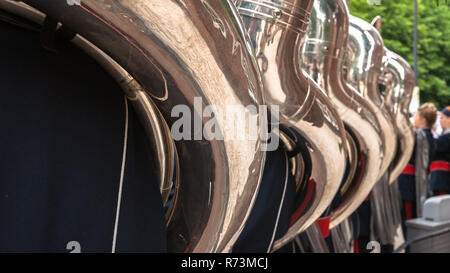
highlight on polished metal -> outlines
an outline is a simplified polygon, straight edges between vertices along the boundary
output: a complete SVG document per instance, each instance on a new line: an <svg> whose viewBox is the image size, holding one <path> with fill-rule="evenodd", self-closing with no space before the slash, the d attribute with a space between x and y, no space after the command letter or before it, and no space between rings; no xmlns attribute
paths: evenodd
<svg viewBox="0 0 450 273"><path fill-rule="evenodd" d="M397 154L393 163L389 182L392 183L396 180L406 166L413 152L414 142L414 130L409 118L409 106L411 102L414 88L415 86L415 77L414 72L408 63L402 57L386 48L383 61L385 68L385 73L381 79L381 83L386 86L385 97L386 103L395 116L395 123L399 131L398 134L398 145Z"/></svg>
<svg viewBox="0 0 450 273"><path fill-rule="evenodd" d="M194 109L195 113L199 113L199 117L192 119L192 111L185 105L177 105L172 108L171 117L180 117L173 124L171 128L171 133L172 139L176 141L185 140L223 140L227 141L232 140L241 140L262 141L260 147L262 151L276 151L279 147L279 128L277 122L271 122L271 126L270 130L264 126L260 126L258 131L258 122L265 125L269 115L275 120L279 119L278 105L259 105L257 109L255 105L250 105L244 108L244 105L226 105L224 109L216 105L208 105L204 108L203 97L194 97ZM201 118L205 118L209 119L205 124L201 124ZM220 124L228 125L221 130L215 128L220 128Z"/></svg>
<svg viewBox="0 0 450 273"><path fill-rule="evenodd" d="M383 40L376 28L369 23L359 18L350 15L349 41L348 54L347 81L352 86L365 98L375 112L377 118L381 127L384 159L380 168L378 179L380 179L388 169L395 155L397 147L397 135L393 113L390 112L379 89L379 78L383 69L382 62L384 54L384 45Z"/></svg>
<svg viewBox="0 0 450 273"><path fill-rule="evenodd" d="M375 113L365 98L352 87L347 84L343 70L349 33L349 11L345 0L316 0L311 15L311 23L308 29L302 52L302 67L327 93L335 108L344 122L347 133L347 139L349 147L348 174L340 187L341 203L335 210L330 212L332 229L351 215L366 198L377 181L378 175L383 158L382 134L380 130L380 126Z"/></svg>
<svg viewBox="0 0 450 273"><path fill-rule="evenodd" d="M216 105L223 107L227 105L258 105L263 104L261 79L251 46L246 36L236 9L230 1L222 0L181 1L171 0L105 0L101 1L85 0L71 6L65 1L41 0L25 0L26 5L14 1L0 0L0 8L42 25L46 15L78 34L72 41L92 56L119 82L132 105L137 109L151 142L155 141L156 156L160 165L161 190L166 191L175 164L176 170L175 195L167 217L168 239L168 251L173 252L228 252L243 229L256 197L266 154L260 150L261 140L220 141L216 140L178 141L173 146L168 130L175 120L170 114L172 106L183 104L194 110L194 97L202 97L203 106ZM228 124L219 124L219 129L225 128ZM202 118L202 125L208 120Z"/></svg>
<svg viewBox="0 0 450 273"><path fill-rule="evenodd" d="M326 94L299 65L301 61L301 50L311 11L314 1L310 0L301 1L287 0L238 0L236 3L254 47L257 60L262 76L264 87L264 95L267 105L279 105L280 115L280 126L284 128L286 135L284 139L287 147L303 147L302 153L293 158L294 173L296 177L297 189L295 204L295 211L291 219L291 225L286 235L274 243L273 251L281 247L307 228L317 220L331 203L339 188L344 174L346 163L346 142L344 126L341 119Z"/></svg>

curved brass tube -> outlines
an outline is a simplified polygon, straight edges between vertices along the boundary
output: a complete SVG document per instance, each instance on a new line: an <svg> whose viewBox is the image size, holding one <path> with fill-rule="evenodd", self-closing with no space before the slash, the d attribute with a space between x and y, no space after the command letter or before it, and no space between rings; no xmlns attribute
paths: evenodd
<svg viewBox="0 0 450 273"><path fill-rule="evenodd" d="M349 32L349 13L345 0L316 0L311 14L311 23L307 32L306 41L303 49L302 66L327 93L343 121L350 137L346 138L354 142L354 158L349 158L350 173L341 188L342 201L339 207L330 213L331 217L330 228L335 227L352 214L366 198L377 181L378 175L383 158L383 152L382 137L379 124L373 109L359 93L346 83L343 72L343 68Z"/></svg>
<svg viewBox="0 0 450 273"><path fill-rule="evenodd" d="M414 130L409 118L409 107L412 97L415 84L415 76L413 71L409 64L400 56L393 52L385 48L384 64L385 66L385 72L389 79L384 83L386 86L386 93L385 95L386 103L390 109L395 115L395 122L399 131L398 136L398 150L391 172L390 181L388 182L392 183L396 180L408 163L413 151L414 143Z"/></svg>
<svg viewBox="0 0 450 273"><path fill-rule="evenodd" d="M127 72L118 64L107 55L81 36L77 35L72 40L72 42L98 62L112 77L122 89L135 109L140 112L139 117L146 128L145 129L151 148L153 159L157 166L159 178L158 180L163 203L166 203L169 197L172 186L173 174L175 159L174 144L170 136L170 131L161 114L149 96L128 72ZM38 25L43 25L46 15L31 7L21 2L17 2L8 0L0 1L0 9L24 18Z"/></svg>
<svg viewBox="0 0 450 273"><path fill-rule="evenodd" d="M324 91L299 67L302 45L305 32L309 23L309 17L314 2L310 0L299 1L295 0L240 0L236 3L256 51L256 56L262 75L266 102L271 105L278 105L280 109L280 124L288 129L299 145L303 139L307 148L303 155L303 161L307 169L305 181L299 183L294 213L288 233L274 244L274 250L278 249L316 221L330 204L338 190L344 174L346 161L345 134L343 123Z"/></svg>
<svg viewBox="0 0 450 273"><path fill-rule="evenodd" d="M169 127L178 119L170 114L174 106L185 105L197 118L202 126L208 121L194 106L194 97L202 97L202 107L213 105L223 110L229 105L244 105L238 114L252 117L258 114L245 112L244 107L263 104L261 81L257 66L237 12L231 1L221 0L180 1L172 0L105 0L101 1L85 0L78 4L73 2L44 0L26 0L27 4L59 21L97 48L97 55L101 52L130 74L137 84L133 90L141 90L141 94L154 101ZM184 140L176 142L178 169L176 189L173 205L167 220L168 230L168 249L172 252L228 252L241 232L255 200L261 178L265 155L261 148L263 141L259 138L245 137L239 140ZM217 129L225 136L224 129L234 125L218 119ZM266 124L259 123L255 129L265 128ZM247 127L242 129L241 133L247 134ZM141 110L150 111L150 107Z"/></svg>
<svg viewBox="0 0 450 273"><path fill-rule="evenodd" d="M357 17L351 16L350 17L348 62L347 81L351 85L364 97L376 112L377 118L381 126L384 158L380 169L378 178L381 178L388 169L395 155L397 144L397 133L395 128L393 115L389 111L378 87L379 77L382 72L382 61L384 53L384 43L378 31L369 23Z"/></svg>

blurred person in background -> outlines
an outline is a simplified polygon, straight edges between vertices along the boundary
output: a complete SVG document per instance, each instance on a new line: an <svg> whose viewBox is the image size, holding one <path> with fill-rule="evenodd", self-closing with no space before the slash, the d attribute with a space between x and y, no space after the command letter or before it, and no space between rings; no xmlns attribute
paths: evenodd
<svg viewBox="0 0 450 273"><path fill-rule="evenodd" d="M417 193L416 189L419 178L415 174L422 172L428 172L430 162L434 152L434 139L431 130L432 127L436 121L437 115L437 109L433 103L426 103L419 107L414 118L415 138L414 150L408 165L406 167L398 179L402 200L402 210L403 230L406 231L405 226L405 221L417 217L417 203L416 205Z"/></svg>
<svg viewBox="0 0 450 273"><path fill-rule="evenodd" d="M430 166L430 189L434 195L439 195L450 194L450 106L448 106L442 110L440 114L440 124L442 128L442 133L436 142L435 152Z"/></svg>

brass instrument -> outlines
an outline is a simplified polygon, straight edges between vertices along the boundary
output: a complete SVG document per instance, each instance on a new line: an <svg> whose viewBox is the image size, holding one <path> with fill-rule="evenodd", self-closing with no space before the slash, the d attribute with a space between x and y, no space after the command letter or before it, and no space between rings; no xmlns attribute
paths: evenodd
<svg viewBox="0 0 450 273"><path fill-rule="evenodd" d="M346 142L344 126L341 119L325 92L299 66L301 62L301 50L314 1L310 0L301 1L293 0L238 0L236 3L254 47L256 56L262 75L266 103L270 105L278 105L280 110L280 124L285 127L292 145L303 145L307 148L296 159L294 165L295 170L304 169L301 175L296 175L297 184L297 194L294 214L291 220L291 225L287 234L274 243L274 250L278 249L314 223L323 213L330 204L339 189L346 166Z"/></svg>
<svg viewBox="0 0 450 273"><path fill-rule="evenodd" d="M344 65L346 48L348 43L349 29L349 14L347 5L344 0L316 0L311 15L311 21L304 46L301 66L326 91L335 108L344 122L347 133L347 139L350 146L348 164L348 174L341 188L342 201L338 208L330 213L331 217L330 227L334 228L353 213L365 199L377 181L378 175L383 158L382 133L375 113L365 98L352 87L347 85L343 69Z"/></svg>
<svg viewBox="0 0 450 273"><path fill-rule="evenodd" d="M383 82L386 86L386 91L385 98L387 104L395 115L395 122L399 130L398 139L398 144L399 146L396 159L393 163L393 167L391 171L390 183L392 183L396 180L408 163L413 151L414 143L414 131L409 116L409 105L410 105L415 85L415 79L414 72L408 63L399 55L385 48L384 64L386 68Z"/></svg>
<svg viewBox="0 0 450 273"><path fill-rule="evenodd" d="M374 187L371 194L371 231L382 244L394 244L397 228L398 218L394 208L399 208L396 205L396 200L391 199L391 190L396 190L389 185L391 165L395 158L397 151L397 139L399 136L399 131L393 112L382 93L379 86L379 77L384 74L383 57L385 53L384 44L380 34L376 26L380 27L380 19L374 20L373 25L359 18L351 16L349 60L351 64L348 75L349 83L370 99L376 109L381 124L384 137L385 159L382 165L379 175L379 181Z"/></svg>
<svg viewBox="0 0 450 273"><path fill-rule="evenodd" d="M213 105L223 109L228 105L243 106L239 114L252 118L259 112L249 113L243 107L264 105L260 74L238 14L231 1L223 0L180 1L174 0L87 0L79 1L27 0L22 3L6 0L0 0L0 8L40 24L48 17L78 34L71 40L100 63L122 87L128 99L140 115L159 164L161 190L165 197L171 185L172 173L175 165L177 171L174 197L167 217L168 249L172 252L228 252L241 232L255 200L258 190L266 153L260 148L264 142L259 136L255 139L226 140L197 138L197 132L187 132L194 133L194 140L185 139L172 142L169 129L178 119L170 114L176 105L183 105L190 111L203 127L208 119L195 110L195 98L201 98L202 107ZM223 133L228 124L219 119L217 129ZM261 120L254 129L263 130L267 125L265 120ZM249 127L242 130L243 135Z"/></svg>
<svg viewBox="0 0 450 273"><path fill-rule="evenodd" d="M390 113L378 86L380 76L383 68L382 61L384 54L384 43L378 31L369 23L357 17L350 16L349 42L348 59L349 63L348 67L347 76L348 83L354 87L369 103L375 111L378 120L381 126L381 130L383 134L383 151L384 157L378 178L380 179L388 169L395 155L397 147L397 134L392 113Z"/></svg>

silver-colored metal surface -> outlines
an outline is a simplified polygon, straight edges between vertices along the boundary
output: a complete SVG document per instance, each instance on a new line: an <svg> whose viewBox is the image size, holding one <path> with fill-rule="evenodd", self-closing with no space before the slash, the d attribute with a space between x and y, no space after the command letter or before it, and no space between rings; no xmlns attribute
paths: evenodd
<svg viewBox="0 0 450 273"><path fill-rule="evenodd" d="M174 144L170 135L170 131L161 114L149 96L130 74L124 70L121 66L94 45L79 35L77 35L70 41L77 46L101 65L112 77L122 89L132 105L139 114L142 124L145 128L153 158L159 170L158 175L160 176L158 180L163 203L167 202L173 182L173 173L175 162ZM37 24L42 25L47 15L21 2L7 1L0 1L0 9L25 18Z"/></svg>
<svg viewBox="0 0 450 273"><path fill-rule="evenodd" d="M431 163L429 160L430 156L429 155L430 151L429 142L426 134L424 130L421 128L416 130L415 157L414 165L415 167L415 178L416 212L417 218L421 218L422 214L423 206L426 200L429 196L429 183L427 171Z"/></svg>
<svg viewBox="0 0 450 273"><path fill-rule="evenodd" d="M401 196L397 182L391 183L389 181L389 176L386 172L377 184L376 184L371 193L370 203L371 211L371 229L372 237L378 239L381 244L385 244L398 245L404 243L404 237L402 227L401 206L402 208L401 200Z"/></svg>
<svg viewBox="0 0 450 273"><path fill-rule="evenodd" d="M181 1L155 0L105 0L101 1L85 0L79 5L68 5L66 1L29 0L24 2L57 20L77 33L129 73L138 85L131 84L131 90L139 90L137 101L152 99L169 126L178 119L171 116L171 111L175 105L186 105L196 116L203 114L195 112L194 97L202 97L203 106L212 105L225 109L227 105L256 106L263 104L261 81L257 66L237 12L230 1L220 0ZM261 149L262 139L253 140L249 137L239 141L229 140L185 140L176 142L176 151L179 167L177 177L176 192L168 222L168 250L174 252L228 252L241 232L251 210L259 187L265 155ZM141 103L142 109L138 113L157 117L149 104ZM219 128L223 131L229 124L223 124L219 119ZM200 118L200 122L203 126L208 119ZM266 125L258 123L257 130ZM11 1L1 0L2 4ZM246 112L241 115L249 116ZM164 152L164 156L171 156Z"/></svg>
<svg viewBox="0 0 450 273"><path fill-rule="evenodd" d="M328 246L322 234L319 226L316 222L310 226L303 232L298 235L294 240L302 253L330 253Z"/></svg>
<svg viewBox="0 0 450 273"><path fill-rule="evenodd" d="M379 89L379 78L383 69L382 62L384 54L384 45L381 36L375 27L363 20L354 16L350 16L348 59L347 77L348 83L352 85L368 102L376 112L376 115L381 127L382 135L384 159L380 169L378 178L381 178L388 169L395 155L397 147L397 135L393 113L390 112Z"/></svg>
<svg viewBox="0 0 450 273"><path fill-rule="evenodd" d="M414 72L410 66L402 57L387 49L385 49L385 53L383 61L385 67L382 82L386 87L385 101L389 108L395 115L395 123L398 129L398 148L396 157L391 172L390 183L393 183L398 177L408 163L413 151L414 143L414 132L412 124L409 117L409 107L412 97L415 84L415 79Z"/></svg>
<svg viewBox="0 0 450 273"><path fill-rule="evenodd" d="M353 229L352 218L347 218L338 225L334 227L330 230L332 245L333 243L334 253L353 253L354 243L355 238L354 237Z"/></svg>
<svg viewBox="0 0 450 273"><path fill-rule="evenodd" d="M305 32L308 26L310 13L314 2L310 0L301 1L287 0L240 0L236 2L255 49L256 57L262 74L266 103L270 105L278 105L280 110L280 124L286 127L296 136L296 140L302 139L306 144L307 152L303 154L303 162L308 162L307 179L298 185L295 209L289 230L285 236L276 242L274 246L275 250L289 242L299 233L303 231L317 220L330 204L339 188L345 170L346 156L345 131L341 120L326 94L299 66L302 46Z"/></svg>
<svg viewBox="0 0 450 273"><path fill-rule="evenodd" d="M394 222L394 213L391 200L389 177L388 173L386 172L373 189L371 193L370 204L371 211L370 215L371 219L370 221L371 225L371 234L373 237L378 239L381 244L390 244L394 245L397 228Z"/></svg>
<svg viewBox="0 0 450 273"><path fill-rule="evenodd" d="M400 227L401 237L404 235L401 228L402 221L401 212L402 204L401 193L399 187L398 181L396 180L392 183L390 183L390 187L389 191L390 195L390 201L392 205L393 217L394 225L398 227Z"/></svg>
<svg viewBox="0 0 450 273"><path fill-rule="evenodd" d="M159 170L158 174L160 175L159 181L160 191L162 196L163 204L167 203L173 184L173 174L176 162L174 147L174 143L171 137L171 133L169 128L163 117L148 94L136 80L118 64L103 52L82 37L78 35L71 41L76 45L83 50L100 64L109 72L121 87L127 97L129 103L133 106L139 117L146 133L151 149L154 162L157 162Z"/></svg>
<svg viewBox="0 0 450 273"><path fill-rule="evenodd" d="M382 144L380 126L375 113L364 97L346 83L343 72L343 68L349 33L349 13L345 0L316 0L311 15L311 23L307 32L306 39L303 49L302 66L310 75L326 92L344 122L348 135L347 139L350 145L349 162L349 175L341 187L342 203L335 211L331 212L332 218L331 225L332 229L353 213L365 199L377 181L378 175L383 158Z"/></svg>

